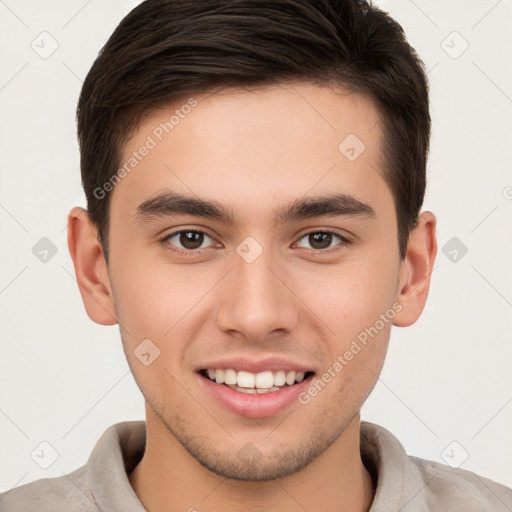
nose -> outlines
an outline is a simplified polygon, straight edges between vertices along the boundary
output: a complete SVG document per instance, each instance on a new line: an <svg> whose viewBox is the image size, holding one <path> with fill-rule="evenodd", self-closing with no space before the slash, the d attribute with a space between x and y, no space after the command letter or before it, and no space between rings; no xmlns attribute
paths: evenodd
<svg viewBox="0 0 512 512"><path fill-rule="evenodd" d="M236 253L233 256L233 267L224 283L219 305L217 311L217 322L220 329L231 335L238 335L253 341L262 341L268 339L274 332L280 331L280 335L293 331L298 321L299 313L298 301L287 282L287 274L283 266L278 264L274 258L271 250L263 250L262 254L254 261L250 262L245 260Z"/></svg>

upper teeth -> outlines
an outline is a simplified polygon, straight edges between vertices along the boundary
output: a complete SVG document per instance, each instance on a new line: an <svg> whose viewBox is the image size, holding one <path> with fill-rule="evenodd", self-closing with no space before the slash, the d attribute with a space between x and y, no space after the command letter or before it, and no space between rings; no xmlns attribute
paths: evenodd
<svg viewBox="0 0 512 512"><path fill-rule="evenodd" d="M286 385L291 385L296 382L300 382L304 379L305 373L301 372L291 371L287 372L283 371L264 371L256 374L246 371L236 371L233 369L207 369L208 378L215 381L219 384L237 385L240 387L266 389Z"/></svg>

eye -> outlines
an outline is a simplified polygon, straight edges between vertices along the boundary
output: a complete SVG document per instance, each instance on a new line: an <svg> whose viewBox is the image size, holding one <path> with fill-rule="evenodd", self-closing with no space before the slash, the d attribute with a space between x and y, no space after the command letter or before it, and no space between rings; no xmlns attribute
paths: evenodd
<svg viewBox="0 0 512 512"><path fill-rule="evenodd" d="M201 252L201 250L212 246L216 241L204 231L197 229L184 229L172 233L165 236L161 241L167 249L184 256L192 256ZM330 253L342 249L350 244L350 240L343 236L337 233L329 231L317 231L308 232L300 238L297 246L310 249L316 252Z"/></svg>
<svg viewBox="0 0 512 512"><path fill-rule="evenodd" d="M337 240L342 243L335 244L334 247L338 245L345 246L350 244L349 240L341 235L333 232L327 231L315 231L308 233L301 237L298 245L302 247L310 248L316 251L329 252L325 250L333 247L331 246L332 242ZM300 244L301 240L306 240L306 243L310 244L310 246Z"/></svg>
<svg viewBox="0 0 512 512"><path fill-rule="evenodd" d="M208 239L212 242L215 242L206 232L195 229L190 229L184 230L177 231L166 236L160 241L177 247L171 249L181 254L192 253L206 247L202 247L206 240L204 239Z"/></svg>

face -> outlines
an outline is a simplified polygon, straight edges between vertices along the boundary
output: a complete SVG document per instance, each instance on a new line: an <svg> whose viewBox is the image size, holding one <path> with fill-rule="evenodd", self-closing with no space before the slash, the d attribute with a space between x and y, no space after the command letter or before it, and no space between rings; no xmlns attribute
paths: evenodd
<svg viewBox="0 0 512 512"><path fill-rule="evenodd" d="M366 96L301 84L250 91L225 89L212 95L196 95L193 101L163 109L146 119L124 148L123 163L138 153L137 164L112 191L111 204L109 278L126 356L150 411L147 421L161 422L194 458L216 474L236 479L263 480L294 474L335 443L360 410L377 379L385 357L399 285L401 265L398 248L396 215L392 194L382 176L380 119L373 103ZM302 382L282 386L283 378Z"/></svg>

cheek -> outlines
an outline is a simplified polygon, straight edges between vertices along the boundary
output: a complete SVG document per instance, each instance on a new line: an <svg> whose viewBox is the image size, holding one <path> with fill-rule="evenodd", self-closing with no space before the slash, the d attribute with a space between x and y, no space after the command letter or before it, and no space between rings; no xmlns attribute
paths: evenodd
<svg viewBox="0 0 512 512"><path fill-rule="evenodd" d="M347 339L355 336L362 330L373 325L388 309L392 307L396 297L398 265L384 262L377 265L371 262L365 264L362 260L341 263L337 266L312 269L310 273L306 271L301 273L300 280L296 280L296 286L297 294L304 302L334 333L338 339Z"/></svg>
<svg viewBox="0 0 512 512"><path fill-rule="evenodd" d="M160 337L165 336L187 313L209 289L209 280L207 275L199 275L196 269L189 266L174 267L156 262L146 262L141 258L132 257L112 263L116 271L112 278L112 285L115 292L116 309L127 330L146 336L153 335Z"/></svg>
<svg viewBox="0 0 512 512"><path fill-rule="evenodd" d="M157 348L158 357L155 361L153 371L159 368L163 372L158 379L170 379L169 373L165 374L165 369L173 375L178 374L189 349L201 335L201 329L208 321L209 310L204 304L224 272L205 269L202 273L192 265L172 266L168 264L154 262L147 264L141 259L127 258L112 265L116 270L112 280L117 315L120 325L125 353L131 361L132 370L143 379L146 374L156 377L155 372L140 367L140 362L135 359L142 342L149 339Z"/></svg>

